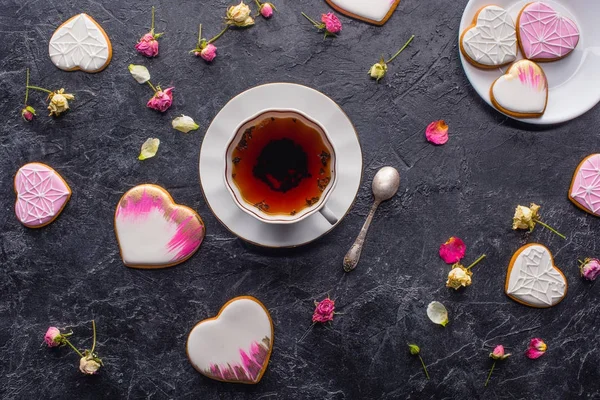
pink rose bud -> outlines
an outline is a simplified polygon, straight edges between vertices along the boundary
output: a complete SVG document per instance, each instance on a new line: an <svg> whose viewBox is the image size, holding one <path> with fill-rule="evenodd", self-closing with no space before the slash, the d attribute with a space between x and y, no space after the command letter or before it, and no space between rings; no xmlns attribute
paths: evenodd
<svg viewBox="0 0 600 400"><path fill-rule="evenodd" d="M325 25L326 30L331 33L335 34L339 33L342 29L342 25L340 20L332 13L328 13L326 14L322 14L321 19L321 20Z"/></svg>
<svg viewBox="0 0 600 400"><path fill-rule="evenodd" d="M428 141L432 143L437 145L441 145L445 144L448 140L448 126L443 119L438 121L434 121L427 126L425 134Z"/></svg>
<svg viewBox="0 0 600 400"><path fill-rule="evenodd" d="M272 17L273 13L273 8L271 4L269 3L265 3L261 6L260 11L260 12L263 17L268 19L268 18Z"/></svg>
<svg viewBox="0 0 600 400"><path fill-rule="evenodd" d="M28 121L32 121L32 120L35 115L35 110L34 108L30 106L27 106L21 110L21 116L22 116L24 120Z"/></svg>
<svg viewBox="0 0 600 400"><path fill-rule="evenodd" d="M62 336L59 329L55 327L49 327L44 337L44 340L48 347L56 347L62 344Z"/></svg>
<svg viewBox="0 0 600 400"><path fill-rule="evenodd" d="M147 107L161 112L165 112L171 107L173 99L172 90L175 88L170 87L164 90L158 90L154 95L147 103Z"/></svg>
<svg viewBox="0 0 600 400"><path fill-rule="evenodd" d="M584 278L588 280L593 281L600 275L600 260L596 259L592 259L588 258L584 262L580 267L581 274Z"/></svg>
<svg viewBox="0 0 600 400"><path fill-rule="evenodd" d="M530 342L528 350L526 352L526 356L531 359L536 359L540 357L544 354L547 349L547 346L543 340L539 338L533 338Z"/></svg>
<svg viewBox="0 0 600 400"><path fill-rule="evenodd" d="M316 307L312 319L313 323L318 322L323 323L334 320L333 319L335 307L335 302L328 298L327 298L316 304Z"/></svg>
<svg viewBox="0 0 600 400"><path fill-rule="evenodd" d="M448 264L453 264L458 262L464 257L466 250L466 245L460 238L456 237L450 237L450 239L440 246L439 253L440 257Z"/></svg>
<svg viewBox="0 0 600 400"><path fill-rule="evenodd" d="M510 356L510 354L505 354L504 347L501 345L497 345L494 349L492 353L490 353L490 357L496 360L502 360Z"/></svg>
<svg viewBox="0 0 600 400"><path fill-rule="evenodd" d="M155 37L152 33L146 33L140 40L136 45L135 48L139 53L147 57L154 57L158 55L159 51L159 46L158 42Z"/></svg>
<svg viewBox="0 0 600 400"><path fill-rule="evenodd" d="M208 44L200 53L196 52L196 55L198 55L204 59L205 61L210 62L214 60L217 55L217 48L216 46L212 44Z"/></svg>

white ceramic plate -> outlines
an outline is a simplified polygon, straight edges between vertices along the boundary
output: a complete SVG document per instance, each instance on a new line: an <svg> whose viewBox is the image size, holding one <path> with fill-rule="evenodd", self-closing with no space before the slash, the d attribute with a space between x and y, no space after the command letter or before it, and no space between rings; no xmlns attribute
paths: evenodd
<svg viewBox="0 0 600 400"><path fill-rule="evenodd" d="M225 105L213 120L207 131L201 147L199 165L201 186L207 203L219 221L234 234L251 243L268 247L294 247L308 243L326 234L338 224L347 213L352 205L357 194L362 177L362 153L357 134L349 118L334 101L316 90L300 85L288 83L272 83L250 89L236 96ZM288 225L277 225L263 223L240 209L234 202L224 183L224 156L227 145L239 124L261 111L269 108L296 109L315 119L324 126L336 151L337 161L337 183L326 204L338 219L336 225L331 225L319 212L301 221Z"/></svg>
<svg viewBox="0 0 600 400"><path fill-rule="evenodd" d="M547 107L543 116L539 118L522 119L514 118L524 122L535 124L553 124L568 121L581 115L593 108L600 100L600 0L543 0L561 14L570 18L578 24L580 31L580 40L574 51L562 60L546 63L539 63L547 76L549 87L549 91ZM461 53L460 58L467 77L472 85L481 97L492 107L489 91L493 82L506 71L507 67L489 70L482 70L470 64ZM511 15L516 23L516 19L521 9L533 0L470 0L463 13L460 26L459 35L470 26L477 11L487 5L494 4L505 8ZM523 57L519 53L518 60Z"/></svg>

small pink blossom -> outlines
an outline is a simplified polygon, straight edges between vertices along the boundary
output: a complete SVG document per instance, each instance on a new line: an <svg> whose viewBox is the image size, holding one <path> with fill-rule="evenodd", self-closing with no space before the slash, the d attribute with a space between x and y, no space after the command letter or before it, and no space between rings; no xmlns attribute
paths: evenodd
<svg viewBox="0 0 600 400"><path fill-rule="evenodd" d="M448 241L440 245L439 254L442 259L448 264L453 264L458 262L464 257L466 250L466 245L460 238L456 237L450 237Z"/></svg>
<svg viewBox="0 0 600 400"><path fill-rule="evenodd" d="M35 109L32 108L34 107L28 106L27 106L21 110L21 115L23 119L29 122L30 121L32 121L35 115Z"/></svg>
<svg viewBox="0 0 600 400"><path fill-rule="evenodd" d="M325 25L325 29L329 32L333 34L335 34L339 33L342 29L342 24L340 20L332 13L331 12L326 14L322 14L321 19L321 20Z"/></svg>
<svg viewBox="0 0 600 400"><path fill-rule="evenodd" d="M175 88L170 87L164 90L157 90L154 95L147 103L147 107L161 112L165 112L171 107L173 99L172 90Z"/></svg>
<svg viewBox="0 0 600 400"><path fill-rule="evenodd" d="M265 18L271 18L273 14L273 7L271 3L265 3L261 5L260 10L260 14Z"/></svg>
<svg viewBox="0 0 600 400"><path fill-rule="evenodd" d="M214 60L216 58L217 54L217 48L216 46L212 44L207 44L206 47L199 52L195 52L195 56L199 56L205 60L205 61L210 62Z"/></svg>
<svg viewBox="0 0 600 400"><path fill-rule="evenodd" d="M156 39L155 35L150 32L142 36L139 42L136 44L135 49L141 54L147 57L156 57L159 52L159 43Z"/></svg>
<svg viewBox="0 0 600 400"><path fill-rule="evenodd" d="M580 266L580 270L581 276L588 280L593 281L600 275L600 260L592 258L586 258Z"/></svg>
<svg viewBox="0 0 600 400"><path fill-rule="evenodd" d="M547 348L547 346L543 340L539 338L533 338L530 342L528 350L526 352L526 356L531 359L536 359L540 357L546 352Z"/></svg>
<svg viewBox="0 0 600 400"><path fill-rule="evenodd" d="M324 323L333 320L335 307L335 302L329 298L326 298L319 302L315 302L316 307L312 319L313 323L319 322Z"/></svg>
<svg viewBox="0 0 600 400"><path fill-rule="evenodd" d="M448 126L443 119L438 121L434 121L427 126L425 134L428 141L432 143L437 145L441 145L445 144L448 140Z"/></svg>
<svg viewBox="0 0 600 400"><path fill-rule="evenodd" d="M49 327L44 337L44 340L48 347L56 347L62 344L62 336L59 329L55 327Z"/></svg>
<svg viewBox="0 0 600 400"><path fill-rule="evenodd" d="M492 353L490 353L490 357L495 360L502 360L510 356L512 354L505 354L504 346L500 345L499 345L494 348L494 349Z"/></svg>

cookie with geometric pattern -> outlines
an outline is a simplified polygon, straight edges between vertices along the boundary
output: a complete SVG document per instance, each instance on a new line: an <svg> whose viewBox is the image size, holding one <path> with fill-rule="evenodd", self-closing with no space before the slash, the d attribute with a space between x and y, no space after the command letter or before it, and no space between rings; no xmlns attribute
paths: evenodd
<svg viewBox="0 0 600 400"><path fill-rule="evenodd" d="M547 308L556 305L567 295L567 280L563 273L556 267L550 250L541 244L531 243L522 247L515 252L509 264L505 285L505 292L511 299L528 306L538 308Z"/></svg>
<svg viewBox="0 0 600 400"><path fill-rule="evenodd" d="M99 72L106 68L110 62L112 57L112 48L110 40L103 28L91 17L84 13L82 13L74 16L59 26L52 36L49 43L49 54L52 61L58 68L67 71L82 70L90 73Z"/></svg>
<svg viewBox="0 0 600 400"><path fill-rule="evenodd" d="M53 168L41 163L28 163L20 168L17 173L14 180L14 188L17 195L17 199L15 205L15 212L18 219L23 225L32 228L39 228L49 224L57 218L69 200L71 195L71 189L61 176Z"/></svg>
<svg viewBox="0 0 600 400"><path fill-rule="evenodd" d="M475 16L472 25L462 32L459 43L462 54L471 64L480 68L490 69L509 64L516 60L518 50L516 29L515 24L512 18L505 9L495 5L489 5L480 9Z"/></svg>
<svg viewBox="0 0 600 400"><path fill-rule="evenodd" d="M583 159L575 170L570 187L568 197L577 207L595 216L600 216L600 154L592 154Z"/></svg>

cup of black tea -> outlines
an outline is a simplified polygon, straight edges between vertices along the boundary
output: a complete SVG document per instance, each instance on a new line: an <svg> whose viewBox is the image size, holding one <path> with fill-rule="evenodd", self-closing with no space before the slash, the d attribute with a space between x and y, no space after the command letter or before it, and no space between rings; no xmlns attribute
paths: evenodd
<svg viewBox="0 0 600 400"><path fill-rule="evenodd" d="M338 221L337 217L326 207L326 203L336 184L336 157L334 148L323 126L310 117L297 110L289 109L268 109L261 112L239 125L227 147L225 155L225 183L235 202L243 211L266 223L279 224L291 224L302 220L319 211L332 226Z"/></svg>

